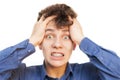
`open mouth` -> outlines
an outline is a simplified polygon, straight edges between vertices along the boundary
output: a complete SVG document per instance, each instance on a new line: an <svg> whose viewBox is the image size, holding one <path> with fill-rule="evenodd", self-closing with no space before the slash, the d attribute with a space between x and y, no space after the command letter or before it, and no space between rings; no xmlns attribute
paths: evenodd
<svg viewBox="0 0 120 80"><path fill-rule="evenodd" d="M63 57L65 55L63 53L59 52L52 52L51 56L56 57Z"/></svg>

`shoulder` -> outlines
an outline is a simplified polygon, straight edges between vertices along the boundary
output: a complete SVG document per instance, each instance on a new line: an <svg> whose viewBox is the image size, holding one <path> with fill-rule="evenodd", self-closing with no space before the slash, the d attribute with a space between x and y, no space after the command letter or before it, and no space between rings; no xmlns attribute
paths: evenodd
<svg viewBox="0 0 120 80"><path fill-rule="evenodd" d="M42 67L42 65L34 65L36 66L32 66L26 67L27 66L21 67L20 74L19 76L22 78L24 78L28 80L33 80L37 79L41 77L40 75L42 75L42 70L43 72ZM39 73L39 77L38 75Z"/></svg>
<svg viewBox="0 0 120 80"><path fill-rule="evenodd" d="M80 64L77 63L71 64L71 69L72 67L73 72L77 73L81 73L84 74L88 73L92 75L93 74L98 74L98 70L97 67L96 67L90 62L86 63Z"/></svg>
<svg viewBox="0 0 120 80"><path fill-rule="evenodd" d="M86 63L80 64L77 63L71 64L72 69L74 74L78 76L85 77L90 79L94 79L99 78L99 73L97 68L90 62Z"/></svg>
<svg viewBox="0 0 120 80"><path fill-rule="evenodd" d="M84 63L80 64L76 63L70 64L73 70L74 69L78 69L87 70L92 70L90 71L94 70L93 71L98 69L90 62L86 62L88 63Z"/></svg>
<svg viewBox="0 0 120 80"><path fill-rule="evenodd" d="M37 71L41 71L43 66L44 65L36 65L27 67L26 66L26 70L32 72L32 73Z"/></svg>

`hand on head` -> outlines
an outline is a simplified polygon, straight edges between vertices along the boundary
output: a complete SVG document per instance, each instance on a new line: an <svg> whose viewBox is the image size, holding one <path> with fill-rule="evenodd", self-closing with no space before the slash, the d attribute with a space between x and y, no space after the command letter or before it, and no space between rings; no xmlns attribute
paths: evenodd
<svg viewBox="0 0 120 80"><path fill-rule="evenodd" d="M70 34L71 38L74 43L79 45L81 41L84 37L82 30L82 28L78 20L76 19L70 19L74 22L73 23L70 27Z"/></svg>
<svg viewBox="0 0 120 80"><path fill-rule="evenodd" d="M30 44L31 43L35 46L39 45L39 43L40 45L44 37L45 31L47 25L51 20L55 18L55 16L51 16L47 18L46 17L45 21L43 15L40 20L35 23L31 36L29 40L30 40ZM71 18L69 19L73 21L73 23L70 27L70 36L72 40L74 43L79 45L81 41L84 37L81 26L77 19L73 19Z"/></svg>
<svg viewBox="0 0 120 80"><path fill-rule="evenodd" d="M44 37L45 31L45 29L47 25L49 22L50 21L56 16L53 16L49 17L44 20L44 19L43 15L40 20L35 23L32 33L30 37L29 42L33 44L35 46L39 45L42 41Z"/></svg>

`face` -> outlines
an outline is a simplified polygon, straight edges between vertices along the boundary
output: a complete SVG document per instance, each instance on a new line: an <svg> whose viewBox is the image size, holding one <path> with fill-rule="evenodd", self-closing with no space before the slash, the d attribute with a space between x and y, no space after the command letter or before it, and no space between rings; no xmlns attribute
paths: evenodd
<svg viewBox="0 0 120 80"><path fill-rule="evenodd" d="M41 46L40 44L40 49L42 49L45 61L45 64L48 65L56 67L59 67L65 65L68 61L71 55L73 48L74 50L74 45L71 39L70 38L69 28L67 27L60 29L56 28L56 27L53 21L50 21L47 26L45 32L45 36L43 40Z"/></svg>

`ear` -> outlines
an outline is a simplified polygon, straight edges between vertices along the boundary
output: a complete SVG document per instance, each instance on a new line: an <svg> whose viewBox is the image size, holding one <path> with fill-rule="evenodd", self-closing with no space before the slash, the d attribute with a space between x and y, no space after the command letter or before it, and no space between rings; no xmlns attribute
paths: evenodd
<svg viewBox="0 0 120 80"><path fill-rule="evenodd" d="M76 46L75 42L74 44L73 42L73 50L75 50Z"/></svg>

